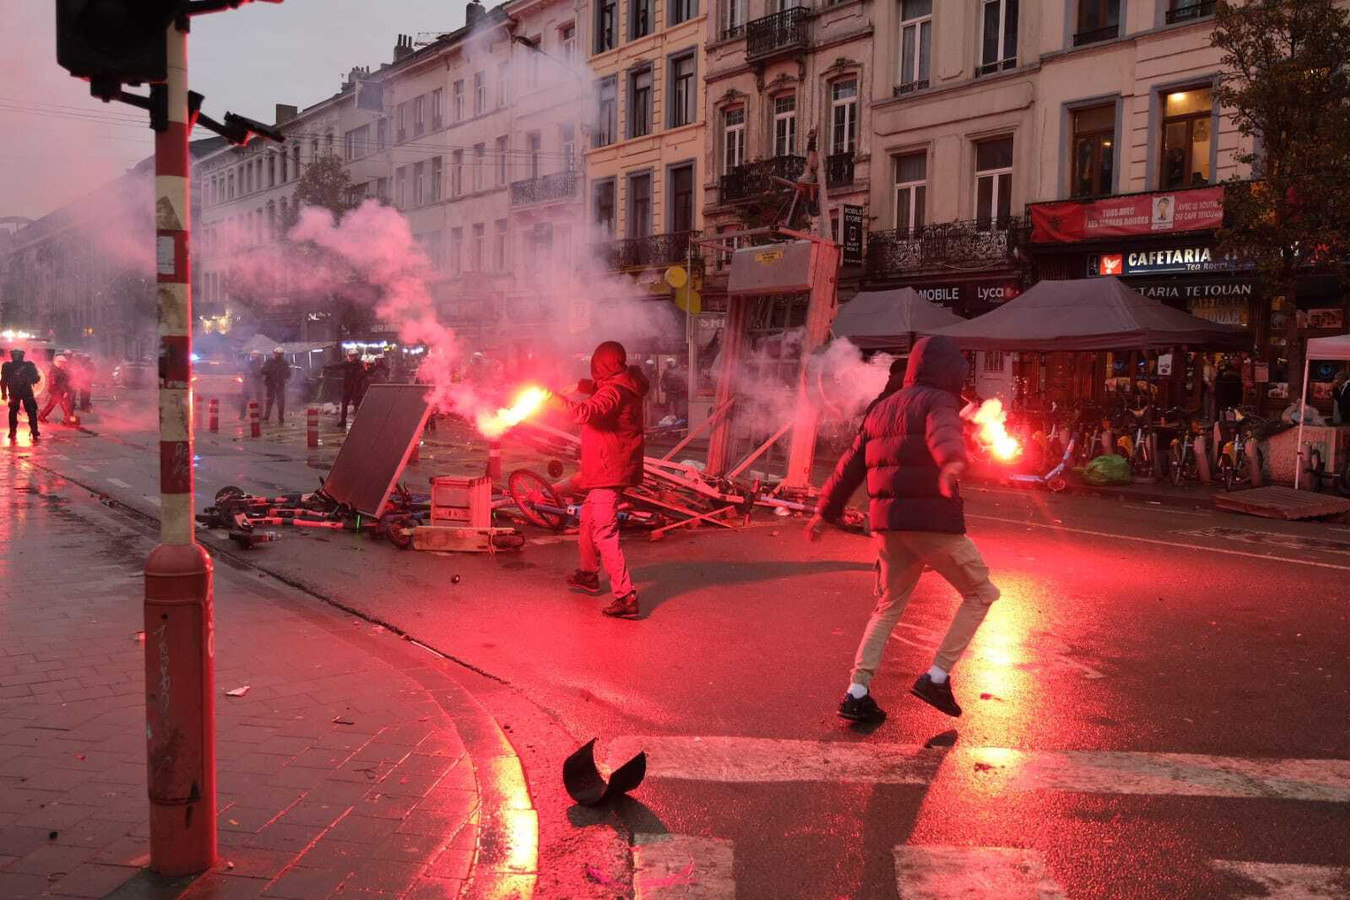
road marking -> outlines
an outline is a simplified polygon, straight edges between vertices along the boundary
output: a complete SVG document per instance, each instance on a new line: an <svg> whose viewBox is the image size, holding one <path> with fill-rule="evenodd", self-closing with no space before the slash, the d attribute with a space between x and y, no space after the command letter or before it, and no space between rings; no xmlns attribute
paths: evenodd
<svg viewBox="0 0 1350 900"><path fill-rule="evenodd" d="M151 504L157 507L161 506L161 501L159 497L150 495L143 495L144 499Z"/></svg>
<svg viewBox="0 0 1350 900"><path fill-rule="evenodd" d="M1047 873L1043 854L1034 850L996 847L920 846L901 845L894 848L897 894L905 900L1051 900L1066 900L1066 896L1057 882Z"/></svg>
<svg viewBox="0 0 1350 900"><path fill-rule="evenodd" d="M1125 540L1176 549L1186 549L1209 553L1243 557L1265 561L1272 561L1344 571L1350 571L1350 566L1302 559L1274 554L1265 554L1148 538L1113 532L1107 532L1034 522L1026 520L967 513L966 519L982 520L1056 531L1120 540Z"/></svg>
<svg viewBox="0 0 1350 900"><path fill-rule="evenodd" d="M1214 868L1226 874L1234 875L1256 883L1261 890L1239 895L1268 898L1266 900L1336 900L1350 896L1350 868L1343 867L1215 860L1213 864Z"/></svg>
<svg viewBox="0 0 1350 900"><path fill-rule="evenodd" d="M1260 531L1239 528L1223 527L1212 527L1197 530L1174 532L1181 535L1188 536L1218 538L1260 545L1271 545L1293 550L1316 551L1345 554L1350 552L1350 542L1314 538L1284 533Z"/></svg>
<svg viewBox="0 0 1350 900"><path fill-rule="evenodd" d="M107 481L115 486L126 489L131 488L131 485L119 479L113 478L108 478Z"/></svg>
<svg viewBox="0 0 1350 900"><path fill-rule="evenodd" d="M843 782L887 784L928 784L938 780L967 780L982 793L1046 791L1274 799L1350 803L1350 760L1222 757L1193 754L1087 750L1065 751L1026 751L988 747L929 749L921 745L873 744L711 736L629 736L609 742L608 758L623 762L642 749L648 753L648 775L659 778L730 783Z"/></svg>
<svg viewBox="0 0 1350 900"><path fill-rule="evenodd" d="M639 833L634 836L634 889L637 900L723 900L735 897L734 864L734 844L729 840L670 834Z"/></svg>
<svg viewBox="0 0 1350 900"><path fill-rule="evenodd" d="M77 464L78 468L86 472L93 472L97 471L96 467L91 466L86 464Z"/></svg>
<svg viewBox="0 0 1350 900"><path fill-rule="evenodd" d="M1049 650L1048 657L1053 661L1081 672L1084 678L1095 680L1105 678L1105 674L1082 662L1073 658L1073 648L1064 642L1052 637L1045 643ZM893 632L889 639L928 652L936 651L941 642L941 635L923 626L901 622L895 627L909 630L928 641L924 643L909 639ZM1004 664L1001 655L996 659L985 653L985 647L977 636L971 650L972 656L1000 665Z"/></svg>

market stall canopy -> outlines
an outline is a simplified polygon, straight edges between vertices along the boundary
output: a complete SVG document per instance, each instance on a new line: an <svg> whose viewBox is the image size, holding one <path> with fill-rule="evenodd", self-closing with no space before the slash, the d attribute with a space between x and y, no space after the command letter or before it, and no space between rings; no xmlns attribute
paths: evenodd
<svg viewBox="0 0 1350 900"><path fill-rule="evenodd" d="M1164 349L1180 345L1221 349L1250 349L1253 340L1247 329L1215 323L1167 306L1157 300L1143 296L1111 276L1073 280L1042 281L999 308L977 318L928 332L948 336L964 349L1019 351L1085 351L1142 349Z"/></svg>
<svg viewBox="0 0 1350 900"><path fill-rule="evenodd" d="M256 334L243 344L239 351L246 354L254 352L269 353L280 345L272 339L262 334Z"/></svg>
<svg viewBox="0 0 1350 900"><path fill-rule="evenodd" d="M1312 338L1307 341L1306 360L1350 360L1350 334L1331 337Z"/></svg>
<svg viewBox="0 0 1350 900"><path fill-rule="evenodd" d="M908 350L916 335L922 335L947 326L963 322L962 318L946 308L925 300L911 287L893 290L859 293L850 301L841 305L832 330L836 337L845 338L862 350Z"/></svg>

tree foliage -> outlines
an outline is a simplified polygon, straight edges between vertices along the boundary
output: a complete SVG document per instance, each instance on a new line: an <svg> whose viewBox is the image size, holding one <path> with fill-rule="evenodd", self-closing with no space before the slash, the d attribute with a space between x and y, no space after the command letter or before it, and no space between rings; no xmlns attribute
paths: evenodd
<svg viewBox="0 0 1350 900"><path fill-rule="evenodd" d="M340 157L330 153L316 158L306 167L297 184L293 205L287 211L285 222L287 230L295 224L300 209L309 206L327 209L339 218L358 205L352 201L349 175Z"/></svg>
<svg viewBox="0 0 1350 900"><path fill-rule="evenodd" d="M1217 4L1212 44L1223 53L1224 74L1216 96L1252 149L1237 155L1237 162L1251 166L1253 181L1230 181L1226 193L1226 224L1219 234L1221 249L1252 261L1274 295L1283 299L1291 392L1301 390L1302 351L1298 344L1294 298L1299 274L1310 269L1341 272L1350 244L1350 18L1333 0L1253 0L1239 5L1222 0Z"/></svg>

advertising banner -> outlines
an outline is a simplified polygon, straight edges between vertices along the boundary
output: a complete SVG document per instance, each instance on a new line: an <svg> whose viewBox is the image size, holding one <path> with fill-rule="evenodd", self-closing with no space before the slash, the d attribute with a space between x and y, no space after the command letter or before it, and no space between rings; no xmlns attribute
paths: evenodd
<svg viewBox="0 0 1350 900"><path fill-rule="evenodd" d="M1070 243L1131 236L1143 236L1216 229L1222 225L1225 189L1221 186L1162 193L1110 197L1092 201L1069 201L1031 205L1032 241L1036 243Z"/></svg>

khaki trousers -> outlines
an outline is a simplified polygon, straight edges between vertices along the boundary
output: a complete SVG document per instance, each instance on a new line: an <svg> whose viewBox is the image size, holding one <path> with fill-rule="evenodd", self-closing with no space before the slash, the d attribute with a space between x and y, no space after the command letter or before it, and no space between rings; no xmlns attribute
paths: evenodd
<svg viewBox="0 0 1350 900"><path fill-rule="evenodd" d="M867 625L857 652L852 681L868 686L881 661L887 642L900 619L925 567L931 568L948 581L961 595L962 601L935 658L935 664L944 671L950 671L973 637L992 603L1001 593L989 580L989 571L975 545L966 535L925 532L877 532L872 535L878 551L878 602Z"/></svg>

